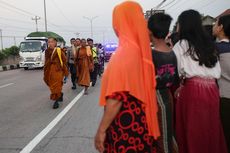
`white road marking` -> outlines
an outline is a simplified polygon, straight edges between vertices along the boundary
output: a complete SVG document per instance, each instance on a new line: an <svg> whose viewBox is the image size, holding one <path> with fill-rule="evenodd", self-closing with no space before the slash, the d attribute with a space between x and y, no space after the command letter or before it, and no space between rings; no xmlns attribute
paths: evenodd
<svg viewBox="0 0 230 153"><path fill-rule="evenodd" d="M48 124L50 125L47 125L45 129L44 129L32 140L26 145L20 153L29 153L40 143L42 139L44 139L47 134L56 126L59 122L68 112L76 103L83 95L84 94L84 90L82 90L62 111L63 112L60 112L56 118L53 118L55 119Z"/></svg>
<svg viewBox="0 0 230 153"><path fill-rule="evenodd" d="M0 89L13 85L15 83L11 83L7 84L0 86Z"/></svg>

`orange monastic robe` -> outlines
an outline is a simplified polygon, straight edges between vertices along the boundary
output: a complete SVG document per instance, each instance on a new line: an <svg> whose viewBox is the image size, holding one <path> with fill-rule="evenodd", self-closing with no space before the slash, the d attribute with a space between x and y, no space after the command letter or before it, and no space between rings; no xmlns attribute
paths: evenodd
<svg viewBox="0 0 230 153"><path fill-rule="evenodd" d="M77 63L76 62L77 67L77 71L78 83L79 86L84 86L89 87L90 85L90 70L93 64L93 59L92 55L88 55L87 50L87 48L80 47L78 55L76 59Z"/></svg>
<svg viewBox="0 0 230 153"><path fill-rule="evenodd" d="M61 53L61 57L63 62L63 66L61 66L61 62L60 61L56 49L55 52L53 49L48 48L45 52L45 57L44 76L44 80L47 85L50 89L51 92L50 99L55 101L59 99L61 96L62 91L63 81L64 76L68 76L67 62L66 57L63 51ZM52 54L53 52L53 55Z"/></svg>

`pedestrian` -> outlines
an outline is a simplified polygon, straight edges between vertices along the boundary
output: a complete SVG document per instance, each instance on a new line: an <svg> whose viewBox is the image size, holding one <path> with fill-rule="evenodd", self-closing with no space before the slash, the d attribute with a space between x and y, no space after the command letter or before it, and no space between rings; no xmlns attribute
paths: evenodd
<svg viewBox="0 0 230 153"><path fill-rule="evenodd" d="M180 153L227 153L223 131L220 119L219 102L219 93L216 81L220 76L221 70L215 45L211 38L205 31L202 25L201 17L200 13L194 10L187 10L180 14L178 21L179 42L174 46L173 50L177 57L179 74L183 79L183 80L177 94L178 100L176 104L176 136Z"/></svg>
<svg viewBox="0 0 230 153"><path fill-rule="evenodd" d="M173 127L173 108L174 104L172 95L170 89L173 85L177 85L179 82L179 78L177 68L177 61L175 53L172 50L167 44L165 40L168 34L172 18L168 15L163 13L159 13L152 15L149 19L148 23L148 27L151 32L153 42L155 46L154 50L152 51L153 61L156 69L156 77L157 85L156 87L157 91L158 113L158 121L159 123L161 136L159 138L157 142L157 153L176 153L178 149L177 150L177 145L175 139L175 135Z"/></svg>
<svg viewBox="0 0 230 153"><path fill-rule="evenodd" d="M230 114L230 60L229 62L230 56L230 15L225 15L227 16L223 16L218 19L217 20L213 28L213 35L217 37L218 41L216 44L219 53L221 70L221 77L218 81L219 86L220 90L220 94L221 100L220 104L221 116L224 132L229 152L230 150L230 124L229 120Z"/></svg>
<svg viewBox="0 0 230 153"><path fill-rule="evenodd" d="M157 117L157 111L156 92L155 87L156 83L154 70L154 66L152 62L149 34L147 27L147 23L144 17L142 8L137 2L131 1L126 1L116 6L113 13L113 28L119 39L119 45L109 64L103 76L100 100L100 105L105 106L105 110L95 138L95 147L99 152L110 153L114 152L125 153L146 153L144 152L152 153L156 153L155 141L160 135Z"/></svg>
<svg viewBox="0 0 230 153"><path fill-rule="evenodd" d="M99 66L98 73L99 77L101 77L104 71L104 60L105 62L104 56L104 52L102 44L98 44L98 48L97 46L98 52Z"/></svg>
<svg viewBox="0 0 230 153"><path fill-rule="evenodd" d="M88 93L88 88L90 85L90 71L92 71L93 67L93 58L90 50L90 54L87 50L87 46L86 41L87 40L83 39L81 41L81 46L78 51L76 56L75 63L77 68L77 72L78 84L80 86L86 87L85 88L84 94L87 95Z"/></svg>
<svg viewBox="0 0 230 153"><path fill-rule="evenodd" d="M76 90L77 75L76 74L77 72L75 62L75 58L77 54L78 49L79 50L81 43L81 42L80 38L71 38L70 43L71 43L71 47L68 48L68 55L67 53L68 61L69 68L71 75L72 89L75 90Z"/></svg>
<svg viewBox="0 0 230 153"><path fill-rule="evenodd" d="M89 38L87 40L88 45L92 48L91 49L93 57L94 65L94 69L91 73L91 79L93 88L94 87L97 81L98 70L99 66L98 54L97 49L98 48L94 47L94 43L93 39Z"/></svg>
<svg viewBox="0 0 230 153"><path fill-rule="evenodd" d="M68 76L67 61L66 57L63 51L58 47L57 46L57 42L56 38L50 37L48 40L48 48L45 52L45 56L44 75L44 80L47 85L50 89L51 93L50 98L51 100L55 101L53 105L53 109L57 109L59 106L59 102L62 102L63 100L62 85L63 87L63 78Z"/></svg>
<svg viewBox="0 0 230 153"><path fill-rule="evenodd" d="M65 45L63 48L64 49L62 49L66 57L67 57L68 49Z"/></svg>

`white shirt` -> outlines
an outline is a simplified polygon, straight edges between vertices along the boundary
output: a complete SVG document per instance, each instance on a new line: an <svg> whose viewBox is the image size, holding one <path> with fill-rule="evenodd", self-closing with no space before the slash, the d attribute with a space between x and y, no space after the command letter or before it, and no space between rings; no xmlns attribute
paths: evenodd
<svg viewBox="0 0 230 153"><path fill-rule="evenodd" d="M211 68L208 68L204 66L205 65L200 66L198 61L193 60L191 57L185 54L189 48L188 42L185 40L181 40L183 41L180 41L174 46L173 51L175 52L177 59L179 75L181 76L185 71L186 75L186 78L198 77L207 78L216 78L216 79L220 78L221 70L219 62L217 63L216 63L215 67Z"/></svg>
<svg viewBox="0 0 230 153"><path fill-rule="evenodd" d="M228 42L226 43L230 42L229 39L220 39L222 40L217 40L217 42Z"/></svg>

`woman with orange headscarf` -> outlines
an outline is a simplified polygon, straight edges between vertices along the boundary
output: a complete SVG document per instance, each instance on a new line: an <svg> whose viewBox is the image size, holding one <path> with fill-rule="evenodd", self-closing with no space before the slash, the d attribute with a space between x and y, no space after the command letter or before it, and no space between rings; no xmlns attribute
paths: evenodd
<svg viewBox="0 0 230 153"><path fill-rule="evenodd" d="M124 153L131 152L142 153L146 152L151 153L157 152L154 145L154 138L156 139L160 136L157 117L157 112L156 93L155 88L156 84L155 79L154 66L152 62L149 35L141 6L137 2L127 1L115 7L113 14L113 27L119 39L119 46L112 58L103 76L100 100L100 105L105 107L104 115L103 115L102 120L95 138L95 146L98 151L108 153L115 152Z"/></svg>

